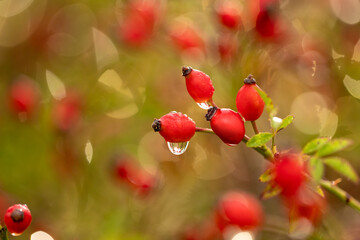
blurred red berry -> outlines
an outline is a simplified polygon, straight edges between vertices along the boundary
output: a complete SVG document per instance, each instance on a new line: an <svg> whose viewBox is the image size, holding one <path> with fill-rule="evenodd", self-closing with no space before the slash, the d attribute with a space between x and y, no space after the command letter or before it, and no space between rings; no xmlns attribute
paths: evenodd
<svg viewBox="0 0 360 240"><path fill-rule="evenodd" d="M23 113L26 114L26 117L31 117L38 105L40 99L39 92L35 83L29 77L25 76L20 76L11 86L9 99L10 103L10 107L13 112L17 114Z"/></svg>
<svg viewBox="0 0 360 240"><path fill-rule="evenodd" d="M283 34L283 30L282 21L280 14L280 8L278 0L259 0L259 11L257 12L255 29L259 36L264 40L271 40L273 41L280 40Z"/></svg>
<svg viewBox="0 0 360 240"><path fill-rule="evenodd" d="M143 169L135 163L133 159L129 158L130 159L120 159L116 161L115 166L115 171L116 177L120 182L125 183L134 191L141 196L145 196L149 194L157 185L159 180L157 174L152 174Z"/></svg>
<svg viewBox="0 0 360 240"><path fill-rule="evenodd" d="M32 217L30 211L25 203L23 206L22 204L16 204L8 208L5 214L4 219L5 224L9 232L10 233L15 236L22 234L30 224L32 220Z"/></svg>
<svg viewBox="0 0 360 240"><path fill-rule="evenodd" d="M179 239L184 240L217 240L222 239L222 235L221 233L217 227L216 222L213 221L213 219L207 219L202 222L198 224L186 229L183 233L181 238Z"/></svg>
<svg viewBox="0 0 360 240"><path fill-rule="evenodd" d="M190 95L197 103L201 103L211 101L214 92L214 88L211 80L209 76L206 74L198 70L192 68L188 66L184 66L182 69L182 75L185 77L187 90Z"/></svg>
<svg viewBox="0 0 360 240"><path fill-rule="evenodd" d="M59 101L57 101L54 107L53 113L53 117L55 125L58 129L63 131L67 131L73 128L80 122L82 113L82 103L80 98L77 94L73 93L71 93Z"/></svg>
<svg viewBox="0 0 360 240"><path fill-rule="evenodd" d="M244 137L245 133L244 121L240 115L236 112L230 109L224 108L220 109L216 107L211 107L206 115L206 119L210 122L211 127L215 134L225 143L229 145L234 145L240 143Z"/></svg>
<svg viewBox="0 0 360 240"><path fill-rule="evenodd" d="M225 194L220 200L218 204L217 213L217 224L219 228L223 231L227 227L232 225L238 227L242 230L252 230L256 228L260 227L263 221L263 211L261 206L259 202L256 198L249 194L242 192L231 191Z"/></svg>
<svg viewBox="0 0 360 240"><path fill-rule="evenodd" d="M116 176L119 180L123 181L126 180L126 182L129 178L129 177L133 175L136 170L136 167L134 163L130 160L124 159L120 159L119 161L118 159L115 165Z"/></svg>
<svg viewBox="0 0 360 240"><path fill-rule="evenodd" d="M193 55L197 55L200 53L204 53L205 51L205 42L203 38L197 29L192 26L193 25L188 22L184 21L176 21L170 26L169 33L170 39L172 40L173 44L180 52Z"/></svg>
<svg viewBox="0 0 360 240"><path fill-rule="evenodd" d="M274 167L274 181L282 190L281 194L286 197L290 197L295 195L302 184L306 181L305 173L305 168L300 155L296 154L287 154L279 156L276 160Z"/></svg>
<svg viewBox="0 0 360 240"><path fill-rule="evenodd" d="M300 218L305 218L311 222L315 226L319 224L326 209L326 199L313 190L307 186L303 186L297 191L296 195L289 198L285 198L286 204L289 209L290 220L296 220Z"/></svg>
<svg viewBox="0 0 360 240"><path fill-rule="evenodd" d="M148 42L150 39L152 35L152 27L148 25L148 24L145 19L139 16L135 15L136 16L131 16L126 18L123 23L120 29L120 31L121 39L126 43L133 46L141 46Z"/></svg>
<svg viewBox="0 0 360 240"><path fill-rule="evenodd" d="M222 34L218 36L217 46L219 55L222 62L231 62L236 56L238 52L238 43L236 37L231 34Z"/></svg>
<svg viewBox="0 0 360 240"><path fill-rule="evenodd" d="M238 3L236 1L228 0L221 0L216 3L215 10L218 19L220 23L221 24L226 27L230 29L234 29L235 30L240 28L242 24L240 7Z"/></svg>
<svg viewBox="0 0 360 240"><path fill-rule="evenodd" d="M119 35L123 42L136 47L145 45L151 38L154 32L157 23L161 17L163 8L161 0L132 0L125 6L123 18L119 28Z"/></svg>
<svg viewBox="0 0 360 240"><path fill-rule="evenodd" d="M244 81L244 85L240 88L237 94L236 100L236 104L238 112L243 116L246 121L254 121L258 119L261 115L263 111L264 107L264 102L259 94L256 89L260 89L256 83L256 81L251 74Z"/></svg>
<svg viewBox="0 0 360 240"><path fill-rule="evenodd" d="M155 119L152 126L155 132L159 132L162 137L168 142L176 143L181 142L186 142L190 140L195 133L196 125L194 121L186 115L181 113L174 112L170 112L159 119Z"/></svg>
<svg viewBox="0 0 360 240"><path fill-rule="evenodd" d="M128 176L130 182L132 183L135 190L139 195L144 196L148 195L157 185L158 184L158 180L157 175L152 174L143 169L139 168L137 170L133 172L133 174Z"/></svg>

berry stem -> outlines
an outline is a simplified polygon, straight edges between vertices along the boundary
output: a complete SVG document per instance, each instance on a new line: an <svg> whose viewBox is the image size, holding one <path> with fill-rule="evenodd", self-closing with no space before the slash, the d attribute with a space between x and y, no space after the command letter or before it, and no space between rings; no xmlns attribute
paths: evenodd
<svg viewBox="0 0 360 240"><path fill-rule="evenodd" d="M9 240L8 236L8 232L6 226L2 227L0 225L0 240Z"/></svg>
<svg viewBox="0 0 360 240"><path fill-rule="evenodd" d="M199 132L210 133L214 134L213 130L208 128L206 128L196 127L196 130L194 131Z"/></svg>
<svg viewBox="0 0 360 240"><path fill-rule="evenodd" d="M320 185L327 191L337 197L341 200L345 202L346 204L359 212L360 212L360 202L354 198L348 193L342 189L337 186L333 181L329 181L321 179L320 181Z"/></svg>
<svg viewBox="0 0 360 240"><path fill-rule="evenodd" d="M256 151L262 155L263 155L264 158L269 161L272 162L274 161L274 156L271 150L265 145L263 145L263 146L252 148ZM246 135L245 135L242 141L245 143L247 143L250 138Z"/></svg>
<svg viewBox="0 0 360 240"><path fill-rule="evenodd" d="M247 143L250 138L245 134L243 140L241 140L245 143Z"/></svg>
<svg viewBox="0 0 360 240"><path fill-rule="evenodd" d="M271 149L274 155L277 151L277 149L275 143L275 133L272 138L271 145Z"/></svg>
<svg viewBox="0 0 360 240"><path fill-rule="evenodd" d="M251 121L252 126L256 135L257 133L258 135L259 131L258 129L255 121Z"/></svg>
<svg viewBox="0 0 360 240"><path fill-rule="evenodd" d="M210 102L212 106L218 108L214 101L213 100L212 98L210 101Z"/></svg>

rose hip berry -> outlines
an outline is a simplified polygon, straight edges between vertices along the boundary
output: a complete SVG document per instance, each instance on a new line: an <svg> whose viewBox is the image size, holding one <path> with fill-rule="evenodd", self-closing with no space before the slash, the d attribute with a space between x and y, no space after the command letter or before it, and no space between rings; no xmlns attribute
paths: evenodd
<svg viewBox="0 0 360 240"><path fill-rule="evenodd" d="M144 46L151 38L154 32L157 23L161 17L162 13L162 5L160 1L154 0L132 0L125 6L124 15L118 33L123 42L131 46L136 47Z"/></svg>
<svg viewBox="0 0 360 240"><path fill-rule="evenodd" d="M140 196L145 196L149 194L158 185L159 179L157 174L153 174L148 172L136 164L135 165L135 160L129 157L122 157L117 159L114 166L113 165L116 180L127 185L132 191Z"/></svg>
<svg viewBox="0 0 360 240"><path fill-rule="evenodd" d="M281 40L279 39L282 34L282 24L279 13L279 2L275 0L267 0L265 1L260 1L259 4L259 11L256 17L256 22L255 29L259 36L264 40Z"/></svg>
<svg viewBox="0 0 360 240"><path fill-rule="evenodd" d="M55 125L59 130L66 131L70 130L80 122L82 113L82 102L80 96L75 93L70 93L64 98L59 101L57 101L55 107L54 105L53 117Z"/></svg>
<svg viewBox="0 0 360 240"><path fill-rule="evenodd" d="M39 102L39 93L37 88L34 82L29 78L25 76L21 76L16 82L14 82L10 89L10 94L9 98L10 102L10 106L13 111L18 114L23 113L25 113L27 117L31 115L35 110Z"/></svg>
<svg viewBox="0 0 360 240"><path fill-rule="evenodd" d="M319 224L324 213L326 209L326 199L318 194L318 193L311 189L307 186L304 186L299 189L295 195L289 198L284 199L289 211L290 216L290 220L296 220L300 218L305 218L309 221L315 226Z"/></svg>
<svg viewBox="0 0 360 240"><path fill-rule="evenodd" d="M241 228L241 230L250 230L254 229L258 227L262 224L263 220L263 211L261 206L259 202L256 198L249 194L242 192L232 191L225 194L220 200L218 204L217 211L217 217L216 221L219 228L222 231L227 227L232 225Z"/></svg>
<svg viewBox="0 0 360 240"><path fill-rule="evenodd" d="M185 66L183 67L182 68L182 75L185 77L187 90L192 98L198 103L202 103L207 102L212 100L213 92L214 94L214 88L211 80L209 76L206 74L189 66Z"/></svg>
<svg viewBox="0 0 360 240"><path fill-rule="evenodd" d="M5 224L9 232L10 233L15 236L18 235L22 234L30 224L32 219L31 213L26 204L16 204L8 208L5 214L4 219Z"/></svg>
<svg viewBox="0 0 360 240"><path fill-rule="evenodd" d="M279 156L276 160L274 167L274 181L282 190L281 194L286 197L290 197L296 194L296 193L306 179L304 175L305 171L304 165L301 159L298 154L285 154L287 155Z"/></svg>
<svg viewBox="0 0 360 240"><path fill-rule="evenodd" d="M197 29L188 21L177 20L173 22L169 28L168 32L170 39L177 50L183 55L188 55L192 57L198 57L203 55L206 51L205 46L206 45L202 35L200 34L198 29Z"/></svg>
<svg viewBox="0 0 360 240"><path fill-rule="evenodd" d="M235 30L240 28L242 23L241 17L240 6L234 1L226 1L220 0L215 7L216 14L219 21L222 25L230 29L235 29Z"/></svg>
<svg viewBox="0 0 360 240"><path fill-rule="evenodd" d="M216 107L211 107L205 117L210 123L212 129L217 136L225 143L229 145L234 145L240 143L244 137L245 131L244 122L240 114L230 109L224 108L220 109Z"/></svg>
<svg viewBox="0 0 360 240"><path fill-rule="evenodd" d="M170 112L159 119L155 119L152 126L155 132L159 132L162 137L168 142L174 143L185 142L189 141L195 133L196 129L196 125L194 121L186 115L181 113L174 112Z"/></svg>
<svg viewBox="0 0 360 240"><path fill-rule="evenodd" d="M264 107L264 102L259 94L256 89L260 89L256 83L256 81L251 74L244 81L244 85L240 88L237 94L236 101L236 105L239 113L243 116L246 121L254 121L258 119L261 115L263 111Z"/></svg>
<svg viewBox="0 0 360 240"><path fill-rule="evenodd" d="M236 37L231 34L220 34L217 40L217 47L218 53L222 62L227 63L231 62L237 55L238 53L238 48L239 48L237 39L236 38Z"/></svg>

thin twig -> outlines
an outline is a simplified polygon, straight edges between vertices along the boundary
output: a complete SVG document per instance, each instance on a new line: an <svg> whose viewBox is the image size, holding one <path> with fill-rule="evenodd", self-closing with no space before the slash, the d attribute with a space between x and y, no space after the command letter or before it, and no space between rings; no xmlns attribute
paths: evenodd
<svg viewBox="0 0 360 240"><path fill-rule="evenodd" d="M214 101L213 100L212 98L210 101L210 102L212 106L218 108Z"/></svg>
<svg viewBox="0 0 360 240"><path fill-rule="evenodd" d="M320 185L326 190L337 197L351 207L359 212L360 212L360 202L356 199L354 198L348 193L336 185L334 182L321 179L320 181Z"/></svg>
<svg viewBox="0 0 360 240"><path fill-rule="evenodd" d="M196 127L196 130L194 131L199 132L210 133L214 134L213 130L208 128L206 128Z"/></svg>
<svg viewBox="0 0 360 240"><path fill-rule="evenodd" d="M256 135L257 133L258 135L259 131L258 129L255 121L251 121L252 126Z"/></svg>

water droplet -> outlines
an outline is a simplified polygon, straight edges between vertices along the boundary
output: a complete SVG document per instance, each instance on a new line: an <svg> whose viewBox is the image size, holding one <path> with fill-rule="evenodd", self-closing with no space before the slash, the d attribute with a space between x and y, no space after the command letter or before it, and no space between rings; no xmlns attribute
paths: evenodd
<svg viewBox="0 0 360 240"><path fill-rule="evenodd" d="M227 145L233 147L237 145L237 144L224 143Z"/></svg>
<svg viewBox="0 0 360 240"><path fill-rule="evenodd" d="M203 109L208 109L213 106L209 103L211 102L206 101L206 102L197 103L198 106Z"/></svg>
<svg viewBox="0 0 360 240"><path fill-rule="evenodd" d="M171 152L175 155L179 155L183 154L186 150L188 146L189 142L189 141L185 142L167 142L169 148Z"/></svg>

